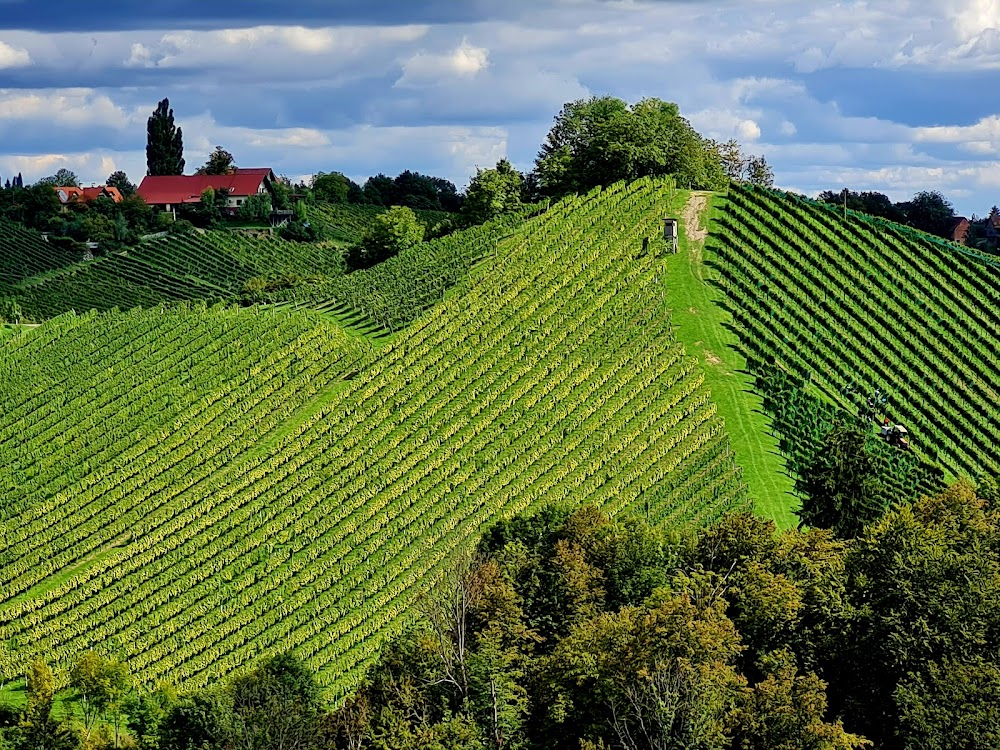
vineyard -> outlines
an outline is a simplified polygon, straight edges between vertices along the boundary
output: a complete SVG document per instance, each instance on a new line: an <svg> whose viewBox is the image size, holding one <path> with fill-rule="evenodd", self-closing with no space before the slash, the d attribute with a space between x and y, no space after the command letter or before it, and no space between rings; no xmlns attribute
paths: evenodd
<svg viewBox="0 0 1000 750"><path fill-rule="evenodd" d="M157 238L124 252L79 263L75 256L71 264L20 281L6 292L18 302L24 320L41 321L69 312L103 311L183 301L266 303L331 312L337 318L357 317L359 328L396 332L443 298L445 292L466 277L475 263L497 250L498 242L513 233L529 217L545 209L541 205L419 245L372 268L346 273L341 249L326 243L300 243L217 231ZM22 251L29 256L39 248L25 244ZM48 247L37 234L36 243Z"/></svg>
<svg viewBox="0 0 1000 750"><path fill-rule="evenodd" d="M497 241L483 243L494 255L453 250L456 287L442 301L436 283L397 292L415 321L378 350L310 312L194 305L122 313L66 315L1 342L0 450L7 507L0 524L0 678L15 678L32 652L62 664L88 647L119 655L151 687L162 679L190 688L251 664L262 654L290 648L318 669L331 696L353 687L384 641L410 621L415 599L491 521L550 503L586 501L665 524L706 524L728 510L748 507L746 488L701 369L674 337L658 240L646 252L641 239L657 236L664 211L679 209L684 197L665 182L641 181L562 201ZM252 259L233 256L235 262L202 270L193 284L233 289Z"/></svg>
<svg viewBox="0 0 1000 750"><path fill-rule="evenodd" d="M40 233L25 228L19 224L0 219L0 290L7 294L7 288L25 279L80 261L83 253L45 241Z"/></svg>
<svg viewBox="0 0 1000 750"><path fill-rule="evenodd" d="M908 427L918 455L954 476L997 475L1000 465L1000 402L995 383L995 365L1000 357L1000 292L995 265L933 238L858 214L843 218L836 208L770 190L733 188L720 209L711 240L713 261L744 350L759 375L780 368L853 415L861 405L846 394L866 394L877 388L888 395L887 414Z"/></svg>
<svg viewBox="0 0 1000 750"><path fill-rule="evenodd" d="M545 210L547 205L532 205L474 227L410 248L373 267L338 276L333 276L322 282L296 287L271 294L260 300L359 316L373 328L395 332L412 322L421 314L443 300L448 291L468 278L474 266L485 257L497 254L505 238L510 237L525 220Z"/></svg>
<svg viewBox="0 0 1000 750"><path fill-rule="evenodd" d="M333 241L346 245L359 245L375 217L387 209L381 206L357 204L338 204L323 202L316 202L308 207L308 218L310 223L322 229ZM440 223L454 218L454 214L442 211L418 210L413 211L426 227L433 227Z"/></svg>

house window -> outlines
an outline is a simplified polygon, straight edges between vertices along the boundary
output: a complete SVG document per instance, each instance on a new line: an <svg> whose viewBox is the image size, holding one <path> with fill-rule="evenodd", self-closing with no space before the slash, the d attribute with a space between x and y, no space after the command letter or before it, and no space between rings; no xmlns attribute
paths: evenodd
<svg viewBox="0 0 1000 750"><path fill-rule="evenodd" d="M243 203L243 199L236 199L236 204L237 206L241 206Z"/></svg>

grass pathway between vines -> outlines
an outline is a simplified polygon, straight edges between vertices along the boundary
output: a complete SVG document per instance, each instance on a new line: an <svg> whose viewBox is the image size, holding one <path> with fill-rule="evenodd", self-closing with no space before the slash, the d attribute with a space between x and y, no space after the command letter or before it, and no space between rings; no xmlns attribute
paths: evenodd
<svg viewBox="0 0 1000 750"><path fill-rule="evenodd" d="M744 477L759 514L774 519L780 529L790 528L798 522L793 510L799 506L794 492L794 485L770 427L770 419L763 413L761 398L752 391L752 380L746 372L746 361L736 348L738 341L735 334L727 326L731 317L716 301L717 291L706 282L703 252L713 197L711 193L694 191L690 195L681 215L679 254L666 256L668 299L678 339L684 344L689 355L696 356L705 373L705 380L730 435L737 462L744 469Z"/></svg>

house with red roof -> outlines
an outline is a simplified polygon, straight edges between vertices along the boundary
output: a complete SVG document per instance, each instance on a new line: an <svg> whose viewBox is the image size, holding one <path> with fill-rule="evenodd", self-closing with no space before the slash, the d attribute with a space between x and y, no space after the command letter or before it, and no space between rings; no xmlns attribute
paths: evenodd
<svg viewBox="0 0 1000 750"><path fill-rule="evenodd" d="M106 197L118 204L124 199L117 187L102 185L83 188L75 186L54 186L53 188L62 206L61 210L65 213L67 205L73 202L84 202L94 200L100 197Z"/></svg>
<svg viewBox="0 0 1000 750"><path fill-rule="evenodd" d="M234 168L230 174L220 175L187 175L145 176L136 192L148 204L168 212L174 212L177 207L200 203L202 192L209 188L227 193L225 211L234 216L249 196L259 194L272 195L276 176L270 168Z"/></svg>

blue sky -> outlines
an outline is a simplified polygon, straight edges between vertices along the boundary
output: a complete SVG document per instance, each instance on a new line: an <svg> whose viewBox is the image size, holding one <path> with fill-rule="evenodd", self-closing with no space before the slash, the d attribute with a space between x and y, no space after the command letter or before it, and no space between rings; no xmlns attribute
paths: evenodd
<svg viewBox="0 0 1000 750"><path fill-rule="evenodd" d="M740 140L748 151L767 155L780 186L808 194L844 187L881 191L900 201L923 189L940 189L962 214L983 213L1000 200L1000 101L995 94L1000 66L1000 0L873 0L846 2L790 0L410 0L242 0L228 4L190 0L106 0L102 3L26 0L0 0L0 178L21 171L28 182L69 167L89 184L121 167L137 183L145 171L145 121L159 99L168 96L184 135L189 171L203 163L216 143L232 151L241 166L268 166L295 179L321 171L341 171L359 181L376 172L395 174L406 168L449 178L462 189L477 167L488 167L504 156L528 170L557 110L567 101L606 92L631 101L647 96L671 100L708 137Z"/></svg>

